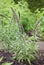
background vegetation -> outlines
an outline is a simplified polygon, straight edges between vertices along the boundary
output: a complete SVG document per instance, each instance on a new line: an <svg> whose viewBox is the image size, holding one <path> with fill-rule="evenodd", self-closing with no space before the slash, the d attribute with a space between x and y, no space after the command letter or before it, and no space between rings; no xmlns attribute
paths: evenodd
<svg viewBox="0 0 44 65"><path fill-rule="evenodd" d="M20 13L20 20L23 25L24 29L26 33L31 30L31 32L34 28L34 24L35 25L37 19L39 19L39 18L44 16L44 1L42 0L36 0L38 1L34 0L33 1L31 0L8 0L10 1L6 0L2 1L4 0L0 0L0 13L2 13L3 14L4 13L7 17L8 15L9 19L12 17L11 7L13 7L17 13L19 17L19 11ZM38 31L41 37L44 39L44 17L41 21L40 25L38 27ZM3 18L4 25L6 25L8 22Z"/></svg>

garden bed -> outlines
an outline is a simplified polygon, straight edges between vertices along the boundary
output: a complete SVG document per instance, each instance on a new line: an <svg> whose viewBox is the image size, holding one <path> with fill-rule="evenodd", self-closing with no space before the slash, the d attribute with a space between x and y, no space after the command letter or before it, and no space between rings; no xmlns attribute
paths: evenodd
<svg viewBox="0 0 44 65"><path fill-rule="evenodd" d="M16 60L11 60L11 58L13 54L12 54L8 52L3 51L5 50L0 50L0 57L3 57L2 62L1 60L0 65L2 65L2 63L9 62L13 62L13 64L11 65L29 65L29 63L27 61L21 62L20 63ZM32 61L32 65L44 65L44 50L39 50L39 57L35 60L34 61L33 63Z"/></svg>

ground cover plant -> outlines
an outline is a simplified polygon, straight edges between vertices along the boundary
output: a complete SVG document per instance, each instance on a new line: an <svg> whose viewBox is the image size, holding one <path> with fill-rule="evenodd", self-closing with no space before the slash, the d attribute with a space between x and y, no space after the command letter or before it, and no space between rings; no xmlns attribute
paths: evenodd
<svg viewBox="0 0 44 65"><path fill-rule="evenodd" d="M23 29L23 27L19 19L19 17L16 14L13 8L10 9L12 10L13 13L13 16L12 16L11 20L8 19L7 16L4 15L0 15L2 17L3 16L3 17L6 17L6 21L8 19L9 22L7 23L7 25L4 25L3 21L1 20L1 23L0 23L1 25L0 25L0 42L2 42L2 45L3 45L5 51L4 52L5 52L5 54L8 54L9 53L9 54L12 53L12 58L10 54L11 60L13 60L14 59L15 60L15 59L18 60L18 62L24 62L25 61L26 62L27 61L31 65L31 62L36 58L37 55L37 44L35 44L35 41L32 41L28 39L28 37L24 31ZM0 64L5 65L7 64L10 65L11 63L6 63L4 64L4 62ZM2 55L3 58L1 60L5 59L4 56ZM7 55L8 56L8 55ZM7 58L7 57L6 57ZM10 59L10 58L9 58ZM13 63L12 64L13 64Z"/></svg>

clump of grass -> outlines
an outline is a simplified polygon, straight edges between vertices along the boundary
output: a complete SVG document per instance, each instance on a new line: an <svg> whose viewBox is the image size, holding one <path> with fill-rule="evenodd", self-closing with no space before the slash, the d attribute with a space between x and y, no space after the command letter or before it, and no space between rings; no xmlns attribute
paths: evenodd
<svg viewBox="0 0 44 65"><path fill-rule="evenodd" d="M19 20L19 16L18 18L13 8L11 8L12 12L13 12L13 16L12 17L10 21L9 19L9 23L5 26L6 25L1 25L4 23L1 24L0 29L0 41L3 42L3 45L6 50L10 52L13 52L14 54L13 56L15 60L16 58L19 62L25 60L26 62L26 59L29 63L31 65L31 61L32 61L36 58L37 54L37 46L35 42L36 41L32 41L28 39L28 37L24 31L23 27L20 22Z"/></svg>

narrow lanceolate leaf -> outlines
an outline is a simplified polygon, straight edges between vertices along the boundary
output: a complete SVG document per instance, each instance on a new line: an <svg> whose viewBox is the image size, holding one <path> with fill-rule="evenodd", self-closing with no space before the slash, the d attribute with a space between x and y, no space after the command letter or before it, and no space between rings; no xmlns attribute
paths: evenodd
<svg viewBox="0 0 44 65"><path fill-rule="evenodd" d="M28 57L27 59L30 65L32 65L30 59Z"/></svg>
<svg viewBox="0 0 44 65"><path fill-rule="evenodd" d="M0 63L2 61L3 57L1 57L0 59Z"/></svg>
<svg viewBox="0 0 44 65"><path fill-rule="evenodd" d="M5 62L7 63L2 63L2 65L11 65L13 63L11 62L12 63Z"/></svg>
<svg viewBox="0 0 44 65"><path fill-rule="evenodd" d="M16 23L19 23L19 19L17 15L16 14L16 13L12 7L11 6L11 11L12 9L14 19L18 22Z"/></svg>
<svg viewBox="0 0 44 65"><path fill-rule="evenodd" d="M37 32L35 30L36 30L38 25L41 21L43 18L42 16L41 18L39 18L36 22L34 27L34 32Z"/></svg>
<svg viewBox="0 0 44 65"><path fill-rule="evenodd" d="M11 6L11 9L13 13L13 17L16 21L18 23L19 29L19 33L20 31L23 35L24 30L22 24L21 25L20 20L13 8ZM19 15L20 17L20 14Z"/></svg>

